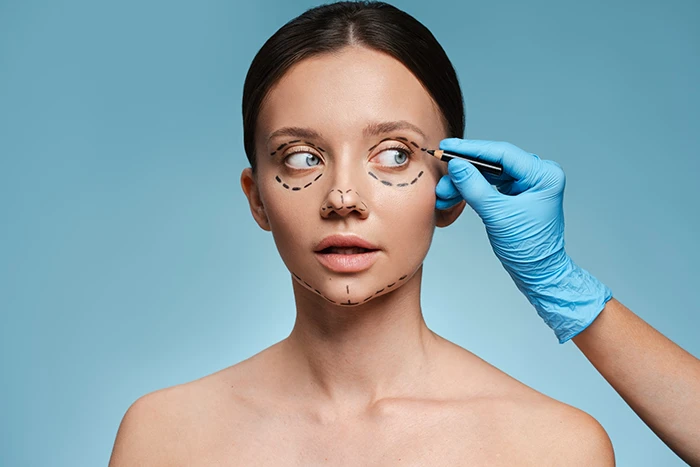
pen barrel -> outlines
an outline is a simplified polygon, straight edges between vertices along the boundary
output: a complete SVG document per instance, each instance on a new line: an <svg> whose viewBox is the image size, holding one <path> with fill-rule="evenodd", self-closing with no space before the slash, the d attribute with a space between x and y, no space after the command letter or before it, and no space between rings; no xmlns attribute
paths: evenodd
<svg viewBox="0 0 700 467"><path fill-rule="evenodd" d="M475 157L459 154L449 153L444 150L440 159L444 161L449 161L450 159L455 158L466 160L474 165L479 171L489 173L495 175L501 175L503 172L503 168L499 164L484 161L474 158Z"/></svg>

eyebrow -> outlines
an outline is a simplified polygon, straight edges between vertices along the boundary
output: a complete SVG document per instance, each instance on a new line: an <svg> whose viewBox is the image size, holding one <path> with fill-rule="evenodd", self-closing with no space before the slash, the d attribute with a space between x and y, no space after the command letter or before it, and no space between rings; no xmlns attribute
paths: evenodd
<svg viewBox="0 0 700 467"><path fill-rule="evenodd" d="M417 126L405 120L381 122L370 122L363 130L363 136L366 137L378 136L400 130L410 130L418 134L427 139L425 133ZM268 142L277 137L285 136L307 139L321 138L321 134L315 130L310 128L296 127L283 127L271 133L268 138Z"/></svg>

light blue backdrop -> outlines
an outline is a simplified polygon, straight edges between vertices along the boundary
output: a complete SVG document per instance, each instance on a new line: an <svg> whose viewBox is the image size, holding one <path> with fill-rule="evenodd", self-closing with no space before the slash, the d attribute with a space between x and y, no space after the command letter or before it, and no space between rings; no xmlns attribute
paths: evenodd
<svg viewBox="0 0 700 467"><path fill-rule="evenodd" d="M290 280L271 238L253 222L237 179L246 162L243 150L240 104L244 76L257 49L278 27L316 2L279 0L249 2L95 1L18 1L0 1L0 368L0 465L5 466L93 466L107 463L121 417L132 402L148 392L195 379L241 361L289 335L294 318ZM609 286L619 300L694 355L700 355L698 305L699 223L700 3L693 1L405 1L394 2L432 29L457 68L467 102L467 138L505 140L562 165L568 175L565 201L567 252ZM561 346L512 283L492 253L479 218L469 209L453 227L438 231L426 264L423 306L428 326L541 392L589 412L601 422L613 441L619 466L683 466L608 386L571 342ZM275 284L280 293L250 294L264 283Z"/></svg>

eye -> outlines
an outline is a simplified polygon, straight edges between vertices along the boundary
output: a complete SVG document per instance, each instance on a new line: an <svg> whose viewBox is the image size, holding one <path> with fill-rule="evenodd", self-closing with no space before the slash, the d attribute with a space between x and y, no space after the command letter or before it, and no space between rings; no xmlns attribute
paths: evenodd
<svg viewBox="0 0 700 467"><path fill-rule="evenodd" d="M284 161L286 164L293 168L300 169L304 169L316 166L321 162L320 158L312 153L299 151L299 152L293 153L287 156Z"/></svg>
<svg viewBox="0 0 700 467"><path fill-rule="evenodd" d="M393 148L388 148L381 151L375 158L380 165L391 167L400 167L406 165L410 156L411 151L402 147L395 147Z"/></svg>

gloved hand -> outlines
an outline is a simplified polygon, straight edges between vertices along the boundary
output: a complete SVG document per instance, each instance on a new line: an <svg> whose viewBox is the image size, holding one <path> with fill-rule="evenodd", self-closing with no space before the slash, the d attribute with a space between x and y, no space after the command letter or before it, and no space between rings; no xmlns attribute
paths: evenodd
<svg viewBox="0 0 700 467"><path fill-rule="evenodd" d="M503 165L503 174L498 176L479 172L473 164L463 160L453 159L448 162L448 175L443 176L436 187L437 209L445 209L464 199L482 219L493 250L519 289L535 308L540 316L554 332L560 343L564 343L585 329L601 312L606 302L612 298L611 290L585 270L575 264L565 252L563 202L565 175L560 165L553 161L543 160L507 142L447 138L440 143L440 149L496 163Z"/></svg>

